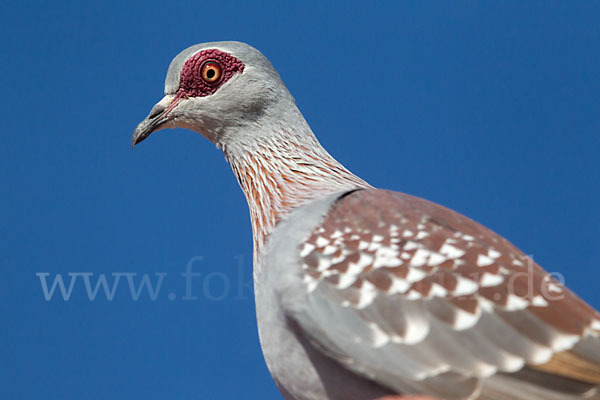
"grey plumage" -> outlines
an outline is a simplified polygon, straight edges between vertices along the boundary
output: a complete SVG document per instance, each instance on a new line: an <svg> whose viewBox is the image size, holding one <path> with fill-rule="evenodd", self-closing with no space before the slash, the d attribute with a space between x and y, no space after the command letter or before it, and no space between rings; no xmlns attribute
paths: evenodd
<svg viewBox="0 0 600 400"><path fill-rule="evenodd" d="M137 127L131 140L134 146L156 130L177 126L196 130L223 150L248 200L253 228L255 251L254 275L259 334L267 365L286 400L367 400L390 394L423 393L450 400L537 400L599 398L597 387L600 382L600 315L553 279L508 241L460 214L412 196L375 189L342 166L321 147L274 68L259 51L239 42L214 42L193 46L180 53L168 68L164 97ZM210 80L202 74L208 62L218 66ZM534 285L532 291L521 279L525 275ZM225 58L235 69L219 61Z"/></svg>

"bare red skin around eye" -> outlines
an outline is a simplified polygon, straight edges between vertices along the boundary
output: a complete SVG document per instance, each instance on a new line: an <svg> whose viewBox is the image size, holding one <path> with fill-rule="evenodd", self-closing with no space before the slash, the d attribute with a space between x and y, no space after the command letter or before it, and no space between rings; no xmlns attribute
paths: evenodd
<svg viewBox="0 0 600 400"><path fill-rule="evenodd" d="M207 49L196 54L188 60L187 60L182 69L180 77L180 86L178 96L193 97L201 97L210 95L216 92L218 88L231 78L234 74L243 72L244 64L234 57L227 53L214 49ZM205 82L201 76L202 65L208 60L215 61L220 64L222 71L222 75L219 81L212 84Z"/></svg>

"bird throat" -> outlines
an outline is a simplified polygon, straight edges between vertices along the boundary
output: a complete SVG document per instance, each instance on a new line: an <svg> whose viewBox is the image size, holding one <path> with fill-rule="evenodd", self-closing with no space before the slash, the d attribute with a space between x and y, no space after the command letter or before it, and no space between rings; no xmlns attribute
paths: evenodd
<svg viewBox="0 0 600 400"><path fill-rule="evenodd" d="M224 154L231 166L248 202L253 232L255 258L263 246L266 239L278 222L284 219L291 211L309 201L328 194L359 188L371 187L366 182L354 175L327 153L312 134L296 135L286 130L254 144L251 148L246 148L244 152L232 152L223 147Z"/></svg>

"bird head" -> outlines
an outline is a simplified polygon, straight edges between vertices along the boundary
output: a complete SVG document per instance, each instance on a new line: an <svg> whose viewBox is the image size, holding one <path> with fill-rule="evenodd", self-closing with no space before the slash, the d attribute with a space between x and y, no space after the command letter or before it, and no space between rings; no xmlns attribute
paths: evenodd
<svg viewBox="0 0 600 400"><path fill-rule="evenodd" d="M262 130L254 128L262 124L269 115L285 115L291 103L296 110L294 101L270 63L259 51L246 44L238 42L212 42L191 46L177 55L170 63L165 82L165 96L153 107L148 115L137 127L132 136L132 147L144 140L152 133L161 129L178 127L191 129L198 132L220 147L233 140L238 142Z"/></svg>

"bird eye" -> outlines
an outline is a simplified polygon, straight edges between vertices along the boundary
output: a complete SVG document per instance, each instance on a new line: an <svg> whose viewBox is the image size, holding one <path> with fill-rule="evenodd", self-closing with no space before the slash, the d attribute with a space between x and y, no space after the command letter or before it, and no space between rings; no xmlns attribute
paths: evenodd
<svg viewBox="0 0 600 400"><path fill-rule="evenodd" d="M222 73L221 66L217 62L213 61L208 61L203 64L201 70L201 77L206 83L211 84L217 83L221 77Z"/></svg>

